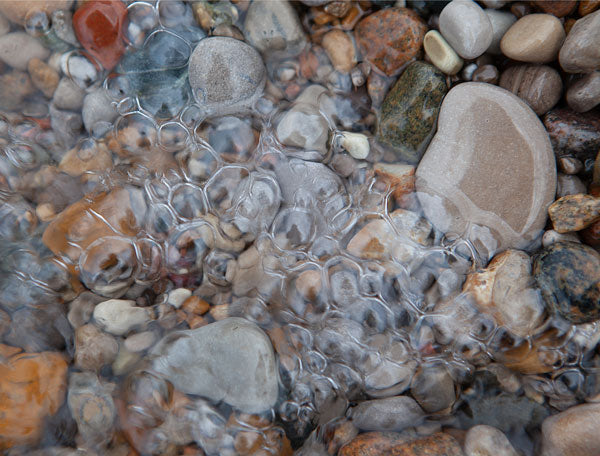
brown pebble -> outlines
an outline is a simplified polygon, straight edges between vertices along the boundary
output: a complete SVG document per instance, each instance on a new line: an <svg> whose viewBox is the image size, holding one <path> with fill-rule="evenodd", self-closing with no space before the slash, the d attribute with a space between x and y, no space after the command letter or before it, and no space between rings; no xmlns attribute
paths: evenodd
<svg viewBox="0 0 600 456"><path fill-rule="evenodd" d="M549 66L543 65L522 64L511 66L503 72L500 81L500 86L512 92L518 96L531 106L534 111L539 115L546 114L559 100L562 93L562 81L558 72Z"/></svg>
<svg viewBox="0 0 600 456"><path fill-rule="evenodd" d="M575 194L565 196L557 200L549 207L548 212L553 224L554 230L560 233L564 233L582 230L590 225L600 219L600 199L586 194Z"/></svg>
<svg viewBox="0 0 600 456"><path fill-rule="evenodd" d="M488 64L478 67L474 72L472 76L472 81L477 82L482 82L497 85L499 78L499 70L493 65Z"/></svg>
<svg viewBox="0 0 600 456"><path fill-rule="evenodd" d="M323 36L322 45L336 70L347 74L357 63L355 48L351 38L348 34L343 31L338 29L334 29L327 33Z"/></svg>
<svg viewBox="0 0 600 456"><path fill-rule="evenodd" d="M572 28L576 22L577 21L573 18L569 18L565 21L564 25L565 33L568 35Z"/></svg>
<svg viewBox="0 0 600 456"><path fill-rule="evenodd" d="M516 2L511 4L511 6L510 10L518 19L524 16L529 14L531 12L531 8L530 7L527 3L523 2Z"/></svg>
<svg viewBox="0 0 600 456"><path fill-rule="evenodd" d="M500 45L503 54L512 59L524 62L533 63L545 63L550 62L556 59L566 36L562 23L555 16L547 14L531 14L521 18L509 28L501 40Z"/></svg>
<svg viewBox="0 0 600 456"><path fill-rule="evenodd" d="M408 441L401 434L391 433L372 432L364 434L360 434L347 445L340 450L339 456L432 456L440 455L449 456L462 456L464 455L458 442L451 435L444 433L436 433L430 436Z"/></svg>
<svg viewBox="0 0 600 456"><path fill-rule="evenodd" d="M579 5L578 12L580 16L585 16L597 10L600 6L600 0L580 0Z"/></svg>
<svg viewBox="0 0 600 456"><path fill-rule="evenodd" d="M540 1L534 1L533 3L537 9L544 13L551 14L557 17L563 17L570 14L574 11L577 6L577 0L561 0L563 1L555 0L550 1L546 0Z"/></svg>
<svg viewBox="0 0 600 456"><path fill-rule="evenodd" d="M189 296L183 303L181 309L188 314L198 315L202 315L209 311L210 306L209 303L202 299L196 296Z"/></svg>
<svg viewBox="0 0 600 456"><path fill-rule="evenodd" d="M213 29L211 33L212 36L219 36L230 37L241 41L245 40L244 36L240 29L233 25L227 24L220 24Z"/></svg>
<svg viewBox="0 0 600 456"><path fill-rule="evenodd" d="M33 85L43 93L48 98L52 98L60 80L59 73L43 61L37 58L34 58L28 61L28 69Z"/></svg>
<svg viewBox="0 0 600 456"><path fill-rule="evenodd" d="M574 111L581 112L588 112L600 103L600 71L595 71L584 76L573 84L567 91L566 98L568 104Z"/></svg>
<svg viewBox="0 0 600 456"><path fill-rule="evenodd" d="M35 89L28 74L23 72L14 70L0 75L0 109L13 110L19 107L24 98L33 93Z"/></svg>
<svg viewBox="0 0 600 456"><path fill-rule="evenodd" d="M596 248L600 246L600 221L596 221L589 226L585 228L578 233L582 241L586 244L592 247Z"/></svg>
<svg viewBox="0 0 600 456"><path fill-rule="evenodd" d="M329 3L324 6L324 10L325 12L334 16L340 18L344 17L350 10L352 6L352 3L347 1L334 1Z"/></svg>

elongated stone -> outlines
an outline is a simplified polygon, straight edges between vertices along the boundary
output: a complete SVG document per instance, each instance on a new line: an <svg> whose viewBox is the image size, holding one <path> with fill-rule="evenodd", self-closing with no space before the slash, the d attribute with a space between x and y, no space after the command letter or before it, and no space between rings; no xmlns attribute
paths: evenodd
<svg viewBox="0 0 600 456"><path fill-rule="evenodd" d="M458 85L449 92L441 107L437 132L416 171L416 190L426 217L442 232L459 234L470 240L481 255L487 257L500 250L531 247L538 239L546 222L548 206L553 202L556 188L556 173L554 157L548 136L537 116L523 101L508 91L488 84L471 82Z"/></svg>
<svg viewBox="0 0 600 456"><path fill-rule="evenodd" d="M411 64L404 72L383 102L378 129L378 139L383 143L393 147L400 160L411 163L418 163L434 133L438 114L442 100L447 90L444 74L431 65L420 61Z"/></svg>

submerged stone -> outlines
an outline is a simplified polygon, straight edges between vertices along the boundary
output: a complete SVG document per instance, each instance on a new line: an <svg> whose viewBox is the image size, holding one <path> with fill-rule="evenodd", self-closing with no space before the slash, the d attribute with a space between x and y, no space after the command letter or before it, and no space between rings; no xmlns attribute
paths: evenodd
<svg viewBox="0 0 600 456"><path fill-rule="evenodd" d="M557 314L570 322L578 324L595 321L600 318L600 254L592 248L579 243L569 242L558 242L549 246L534 258L533 274L551 313Z"/></svg>
<svg viewBox="0 0 600 456"><path fill-rule="evenodd" d="M420 160L434 133L439 110L447 90L445 76L433 66L424 62L419 61L411 64L403 73L396 84L388 94L382 105L378 131L378 139L394 148L399 159L406 162L415 163Z"/></svg>
<svg viewBox="0 0 600 456"><path fill-rule="evenodd" d="M445 98L440 111L437 131L416 172L416 190L426 217L442 232L462 235L473 243L480 255L490 258L497 251L509 248L529 248L537 241L545 225L548 206L553 202L556 188L556 171L554 157L548 136L537 116L525 103L508 91L485 83L464 83L452 89Z"/></svg>

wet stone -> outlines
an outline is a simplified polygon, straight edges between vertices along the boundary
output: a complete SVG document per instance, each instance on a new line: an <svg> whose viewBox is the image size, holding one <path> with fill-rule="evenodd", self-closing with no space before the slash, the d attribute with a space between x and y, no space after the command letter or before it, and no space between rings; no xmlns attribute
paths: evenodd
<svg viewBox="0 0 600 456"><path fill-rule="evenodd" d="M548 211L555 230L560 233L565 233L573 231L580 231L600 219L600 199L586 194L573 194L561 198L556 201L550 206Z"/></svg>
<svg viewBox="0 0 600 456"><path fill-rule="evenodd" d="M517 97L501 88L481 83L464 83L452 89L444 99L438 121L438 129L417 169L416 191L426 216L440 231L461 234L470 239L483 257L491 257L495 251L510 248L526 248L540 236L547 217L547 208L553 200L556 186L556 172L553 154L546 132L534 112ZM517 202L512 196L516 193L523 196ZM508 155L507 150L515 151Z"/></svg>
<svg viewBox="0 0 600 456"><path fill-rule="evenodd" d="M448 434L442 433L437 433L430 436L414 439L407 439L398 434L374 432L359 435L355 439L340 450L339 456L411 456L430 455L463 456L463 453L459 444L453 437Z"/></svg>
<svg viewBox="0 0 600 456"><path fill-rule="evenodd" d="M559 59L560 65L567 73L588 73L600 69L600 11L597 11L577 20L560 50Z"/></svg>
<svg viewBox="0 0 600 456"><path fill-rule="evenodd" d="M473 73L471 81L476 82L482 82L494 85L498 84L499 77L500 75L498 69L493 65L487 64L478 67Z"/></svg>
<svg viewBox="0 0 600 456"><path fill-rule="evenodd" d="M416 402L411 398L407 396L398 396L389 398L364 401L357 406L351 409L351 415L353 424L360 429L366 431L400 431L406 428L417 425L424 419L424 413Z"/></svg>
<svg viewBox="0 0 600 456"><path fill-rule="evenodd" d="M556 105L560 99L562 94L562 81L558 72L549 66L543 65L515 65L510 67L503 72L500 81L500 86L510 91L526 102L539 115L543 115Z"/></svg>
<svg viewBox="0 0 600 456"><path fill-rule="evenodd" d="M335 69L343 73L348 73L357 63L356 53L352 39L348 34L338 29L335 29L325 34L323 38L322 45L329 57Z"/></svg>
<svg viewBox="0 0 600 456"><path fill-rule="evenodd" d="M486 52L496 55L500 55L502 52L500 48L500 43L502 38L508 29L515 23L517 19L515 15L507 11L502 11L486 9L485 12L492 26L492 41Z"/></svg>
<svg viewBox="0 0 600 456"><path fill-rule="evenodd" d="M363 58L373 65L378 71L388 76L393 76L407 63L419 57L423 41L427 28L424 22L414 11L404 8L388 8L369 15L358 24L355 29L355 35L356 41Z"/></svg>
<svg viewBox="0 0 600 456"><path fill-rule="evenodd" d="M550 2L546 1L536 1L532 2L536 8L545 13L553 15L560 18L568 15L572 13L575 9L577 5L577 1L573 0L562 0Z"/></svg>
<svg viewBox="0 0 600 456"><path fill-rule="evenodd" d="M41 60L36 58L29 60L28 69L33 85L37 88L48 98L52 98L53 94L57 87L59 82L59 76L58 72Z"/></svg>
<svg viewBox="0 0 600 456"><path fill-rule="evenodd" d="M456 399L456 395L454 381L447 369L441 364L422 365L413 378L410 391L412 395L426 412L431 413L446 411L453 405Z"/></svg>
<svg viewBox="0 0 600 456"><path fill-rule="evenodd" d="M424 36L424 49L431 62L439 69L446 74L453 75L457 73L462 68L463 62L461 58L456 53L439 32L431 30Z"/></svg>
<svg viewBox="0 0 600 456"><path fill-rule="evenodd" d="M68 10L73 3L73 0L7 0L0 3L0 13L11 21L21 25L23 24L28 14L33 11L42 11L48 14L50 14L57 10L63 9Z"/></svg>
<svg viewBox="0 0 600 456"><path fill-rule="evenodd" d="M600 319L600 289L598 284L600 280L600 254L590 247L580 244L569 242L557 242L542 250L534 259L533 274L548 308L552 312L573 323L584 323Z"/></svg>
<svg viewBox="0 0 600 456"><path fill-rule="evenodd" d="M263 412L273 406L277 398L278 391L275 359L270 341L258 326L240 318L228 318L197 329L172 333L152 348L153 370L168 379L179 390L186 393L207 397L215 401L223 401L244 412L253 413Z"/></svg>
<svg viewBox="0 0 600 456"><path fill-rule="evenodd" d="M189 68L189 81L196 101L208 111L220 114L226 114L248 110L261 94L266 80L266 71L261 58L257 51L250 46L233 38L221 37L213 37L202 40L196 47L190 57ZM261 4L270 4L274 2L257 2Z"/></svg>
<svg viewBox="0 0 600 456"><path fill-rule="evenodd" d="M594 111L583 113L577 113L569 109L559 108L550 111L544 116L543 121L555 153L558 157L571 155L582 161L589 159L594 159L600 146L600 114Z"/></svg>
<svg viewBox="0 0 600 456"><path fill-rule="evenodd" d="M377 136L380 141L391 146L394 150L399 160L411 163L416 163L420 160L434 133L438 114L442 100L447 91L445 77L433 66L423 62L415 62L408 67L388 94L382 104Z"/></svg>
<svg viewBox="0 0 600 456"><path fill-rule="evenodd" d="M466 456L518 456L518 454L506 436L498 429L491 426L483 425L480 425L472 427L466 434L464 446Z"/></svg>
<svg viewBox="0 0 600 456"><path fill-rule="evenodd" d="M569 106L572 109L577 112L585 112L589 111L600 104L600 71L595 71L584 76L568 88L566 95L566 99Z"/></svg>
<svg viewBox="0 0 600 456"><path fill-rule="evenodd" d="M102 64L105 69L110 70L118 63L125 50L123 31L127 23L127 10L124 3L100 0L85 3L76 10L73 16L73 26L76 36L83 47Z"/></svg>
<svg viewBox="0 0 600 456"><path fill-rule="evenodd" d="M599 418L600 414L600 404L583 404L571 408L561 413L552 416L546 419L542 425L542 456L549 456L559 455L570 456L575 456L581 454L596 454L600 449L600 438L595 429L595 424Z"/></svg>
<svg viewBox="0 0 600 456"><path fill-rule="evenodd" d="M75 332L75 352L74 365L81 369L99 372L106 365L111 364L116 358L118 351L118 344L114 337L103 332L94 325L88 324L78 328Z"/></svg>
<svg viewBox="0 0 600 456"><path fill-rule="evenodd" d="M149 309L135 306L135 302L130 300L111 299L98 304L94 309L93 316L96 323L105 331L114 335L124 335L133 329L141 327L150 322L151 318Z"/></svg>
<svg viewBox="0 0 600 456"><path fill-rule="evenodd" d="M486 51L492 42L493 34L491 23L484 11L474 2L466 0L454 0L443 9L439 17L440 25L440 32L456 52L462 57L466 59L473 59L478 57Z"/></svg>
<svg viewBox="0 0 600 456"><path fill-rule="evenodd" d="M24 32L13 32L0 37L0 60L1 60L15 69L24 71L27 70L28 63L31 59L36 58L42 60L46 60L51 53L37 40Z"/></svg>

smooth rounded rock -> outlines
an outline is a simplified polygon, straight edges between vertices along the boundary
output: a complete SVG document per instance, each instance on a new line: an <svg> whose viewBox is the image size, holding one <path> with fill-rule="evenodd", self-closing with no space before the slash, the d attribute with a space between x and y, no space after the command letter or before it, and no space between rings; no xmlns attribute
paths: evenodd
<svg viewBox="0 0 600 456"><path fill-rule="evenodd" d="M559 62L564 71L571 73L588 73L592 71L600 69L600 11L596 11L576 21L569 33L559 53Z"/></svg>
<svg viewBox="0 0 600 456"><path fill-rule="evenodd" d="M351 36L339 29L334 29L323 36L322 45L336 70L346 74L356 65L357 61L355 48Z"/></svg>
<svg viewBox="0 0 600 456"><path fill-rule="evenodd" d="M210 37L200 41L192 53L189 62L189 81L196 101L208 111L217 114L226 114L247 111L262 93L266 80L266 71L261 58L257 51L247 44L229 37Z"/></svg>
<svg viewBox="0 0 600 456"><path fill-rule="evenodd" d="M151 320L148 308L136 307L134 301L116 299L112 299L98 304L95 308L93 314L94 319L106 332L116 335L124 335L134 328L142 326Z"/></svg>
<svg viewBox="0 0 600 456"><path fill-rule="evenodd" d="M492 41L486 52L497 55L501 54L500 43L505 33L517 20L516 16L510 12L506 11L500 11L493 9L486 9L485 12L492 26Z"/></svg>
<svg viewBox="0 0 600 456"><path fill-rule="evenodd" d="M441 11L439 18L439 22L440 32L456 52L462 57L466 59L473 59L478 57L486 51L492 42L493 34L492 26L484 10L473 1L469 0L454 0Z"/></svg>
<svg viewBox="0 0 600 456"><path fill-rule="evenodd" d="M502 431L494 427L486 425L478 425L470 428L465 437L464 449L467 456L518 456L518 454Z"/></svg>
<svg viewBox="0 0 600 456"><path fill-rule="evenodd" d="M433 64L445 74L452 75L456 74L462 67L463 61L443 37L440 33L434 30L430 30L424 37L424 48L427 55Z"/></svg>
<svg viewBox="0 0 600 456"><path fill-rule="evenodd" d="M577 113L569 109L561 108L557 108L550 111L544 116L543 121L545 127L547 131L555 153L557 157L568 156L573 156L584 162L590 159L594 160L600 147L600 114L595 110L583 113Z"/></svg>
<svg viewBox="0 0 600 456"><path fill-rule="evenodd" d="M577 112L585 112L589 111L600 104L600 71L595 71L584 76L567 89L566 98L569 107Z"/></svg>
<svg viewBox="0 0 600 456"><path fill-rule="evenodd" d="M549 111L559 101L562 94L562 81L558 72L554 69L545 65L522 64L511 66L502 73L500 80L500 86L512 92L528 104L538 115L542 115Z"/></svg>
<svg viewBox="0 0 600 456"><path fill-rule="evenodd" d="M408 427L418 425L424 418L424 413L414 399L407 396L398 396L389 398L364 401L352 409L351 415L354 425L362 430L373 431L400 431Z"/></svg>
<svg viewBox="0 0 600 456"><path fill-rule="evenodd" d="M42 11L49 14L57 10L69 10L74 0L2 0L0 3L0 13L9 19L11 21L23 25L23 24L28 13L36 11Z"/></svg>
<svg viewBox="0 0 600 456"><path fill-rule="evenodd" d="M0 37L0 60L14 68L20 70L27 70L29 61L34 58L44 61L49 57L50 51L46 48L36 39L24 32L12 32Z"/></svg>
<svg viewBox="0 0 600 456"><path fill-rule="evenodd" d="M596 222L600 217L600 199L590 195L579 192L576 194L570 194L562 197L553 203L549 208L548 212L554 228L559 233L566 233L581 230ZM582 190L585 190L585 185Z"/></svg>
<svg viewBox="0 0 600 456"><path fill-rule="evenodd" d="M542 447L541 456L572 456L600 454L600 434L597 427L600 420L600 404L584 404L572 407L558 414L546 418L542 425Z"/></svg>
<svg viewBox="0 0 600 456"><path fill-rule="evenodd" d="M552 313L557 314L575 324L591 322L600 319L600 254L592 248L579 243L567 242L557 242L542 250L534 259L533 273L548 308Z"/></svg>
<svg viewBox="0 0 600 456"><path fill-rule="evenodd" d="M523 17L513 24L504 35L501 41L500 46L503 54L512 59L530 63L546 63L555 60L562 45L565 40L565 32L562 24L559 19L552 15L546 14L530 14Z"/></svg>
<svg viewBox="0 0 600 456"><path fill-rule="evenodd" d="M379 141L392 147L400 160L411 163L417 163L422 156L434 133L438 114L442 101L447 89L444 75L432 65L421 61L413 63L407 68L387 95L382 105L378 128L377 137Z"/></svg>
<svg viewBox="0 0 600 456"><path fill-rule="evenodd" d="M547 217L547 209L554 199L556 184L556 170L553 152L546 132L534 112L520 99L508 91L488 84L471 82L458 85L447 94L442 105L438 121L438 130L420 163L416 173L416 191L426 216L440 231L459 234L470 240L481 255L491 257L497 251L509 248L530 248L541 236Z"/></svg>
<svg viewBox="0 0 600 456"><path fill-rule="evenodd" d="M244 25L245 37L252 46L267 57L290 56L299 54L306 44L306 37L295 10L287 0L273 1L256 1L251 3L246 14Z"/></svg>
<svg viewBox="0 0 600 456"><path fill-rule="evenodd" d="M392 76L396 74L409 62L419 57L423 40L427 27L422 19L412 10L405 8L386 8L371 14L359 22L355 29L356 42L364 59L373 65L376 70L388 76Z"/></svg>
<svg viewBox="0 0 600 456"><path fill-rule="evenodd" d="M269 339L263 331L255 324L241 318L232 317L192 330L172 332L155 346L151 353L153 357L153 370L168 380L181 392L203 396L215 401L223 401L245 413L259 413L267 410L275 404L278 394L277 370L274 353Z"/></svg>

